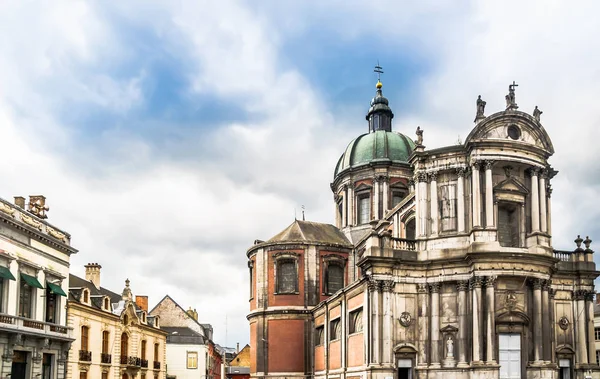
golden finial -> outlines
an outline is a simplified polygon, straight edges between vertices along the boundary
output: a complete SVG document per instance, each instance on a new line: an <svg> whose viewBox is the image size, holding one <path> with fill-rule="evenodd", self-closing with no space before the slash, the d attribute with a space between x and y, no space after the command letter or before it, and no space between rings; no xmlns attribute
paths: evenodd
<svg viewBox="0 0 600 379"><path fill-rule="evenodd" d="M379 60L377 64L375 67L374 72L376 72L378 75L378 81L376 85L377 90L378 89L381 89L383 85L382 84L380 80L380 77L383 72L382 68L379 64Z"/></svg>

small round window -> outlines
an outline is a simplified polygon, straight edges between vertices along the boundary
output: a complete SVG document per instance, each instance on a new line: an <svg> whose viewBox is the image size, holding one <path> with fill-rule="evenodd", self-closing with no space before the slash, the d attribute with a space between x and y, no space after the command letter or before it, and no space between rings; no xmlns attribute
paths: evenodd
<svg viewBox="0 0 600 379"><path fill-rule="evenodd" d="M509 137L514 140L518 140L520 138L521 134L520 129L515 125L510 125L507 130L508 134Z"/></svg>

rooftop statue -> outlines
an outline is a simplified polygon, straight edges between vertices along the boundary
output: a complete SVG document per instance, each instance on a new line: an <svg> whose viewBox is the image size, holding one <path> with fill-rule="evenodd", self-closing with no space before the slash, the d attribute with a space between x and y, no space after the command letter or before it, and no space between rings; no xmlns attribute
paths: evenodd
<svg viewBox="0 0 600 379"><path fill-rule="evenodd" d="M485 101L481 99L481 95L479 95L477 101L476 100L477 111L476 116L474 122L476 122L481 119L485 118L484 112L486 104L486 101Z"/></svg>
<svg viewBox="0 0 600 379"><path fill-rule="evenodd" d="M422 130L419 125L416 130L417 140L416 138L415 143L417 146L421 146L423 142L423 130Z"/></svg>
<svg viewBox="0 0 600 379"><path fill-rule="evenodd" d="M541 115L543 112L537 108L539 107L537 106L535 106L535 108L533 112L533 115L536 121L540 122Z"/></svg>
<svg viewBox="0 0 600 379"><path fill-rule="evenodd" d="M515 87L519 85L517 84L516 84L514 80L513 83L509 85L509 93L505 96L506 102L506 110L513 109L518 109L518 105L516 104L515 93Z"/></svg>

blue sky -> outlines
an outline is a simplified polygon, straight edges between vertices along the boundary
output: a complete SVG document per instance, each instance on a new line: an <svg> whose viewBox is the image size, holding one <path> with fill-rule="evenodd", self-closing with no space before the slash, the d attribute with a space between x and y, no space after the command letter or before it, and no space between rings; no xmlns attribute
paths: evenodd
<svg viewBox="0 0 600 379"><path fill-rule="evenodd" d="M384 91L395 113L394 128L412 137L420 124L428 149L453 144L472 130L477 94L486 99L488 113L502 109L508 82L518 81L517 102L526 112L538 105L544 112L542 120L557 149L550 162L561 172L553 182L554 246L569 249L576 234L598 236L598 162L593 156L599 136L600 108L595 104L600 83L600 26L589 16L598 13L596 2L580 2L576 8L559 1L456 2L452 1L372 1L290 2L194 1L67 2L5 1L0 4L0 132L5 159L0 164L0 196L8 200L17 195L46 194L51 209L49 221L69 231L79 252L72 260L73 273L82 275L84 263L102 263L102 284L118 292L129 277L134 293L149 295L151 306L167 293L185 307L196 307L203 322L213 323L218 344L248 343L246 250L255 239L268 239L293 221L294 210L305 204L309 220L333 222L330 183L337 159L351 139L368 130L364 118L377 81L372 67L379 61L384 68ZM226 339L224 317L229 319Z"/></svg>

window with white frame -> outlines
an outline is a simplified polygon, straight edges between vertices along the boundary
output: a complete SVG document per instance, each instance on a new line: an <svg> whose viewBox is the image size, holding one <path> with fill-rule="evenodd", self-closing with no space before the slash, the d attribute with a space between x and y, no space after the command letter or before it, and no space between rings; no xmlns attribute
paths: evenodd
<svg viewBox="0 0 600 379"><path fill-rule="evenodd" d="M187 355L187 369L197 369L198 367L198 353L196 352L189 352L188 350Z"/></svg>
<svg viewBox="0 0 600 379"><path fill-rule="evenodd" d="M366 224L370 223L371 217L371 204L370 197L369 193L359 193L357 196L357 221L359 225Z"/></svg>
<svg viewBox="0 0 600 379"><path fill-rule="evenodd" d="M443 184L439 186L439 206L441 218L441 231L452 231L457 230L457 208L456 183L450 183L448 184Z"/></svg>

